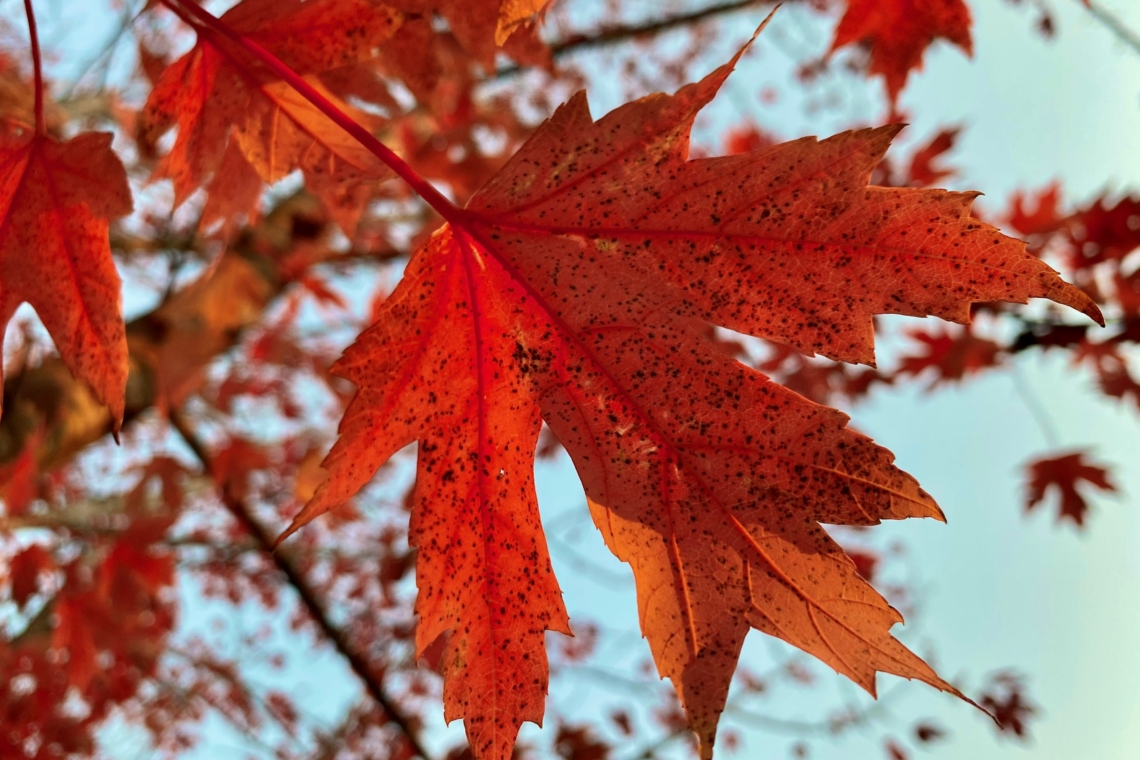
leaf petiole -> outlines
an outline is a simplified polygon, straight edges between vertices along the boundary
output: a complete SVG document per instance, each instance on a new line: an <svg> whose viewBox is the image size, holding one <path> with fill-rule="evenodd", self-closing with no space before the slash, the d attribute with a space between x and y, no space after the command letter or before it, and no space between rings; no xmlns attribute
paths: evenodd
<svg viewBox="0 0 1140 760"><path fill-rule="evenodd" d="M31 0L24 0L24 5L29 31L31 52L33 61L34 77L34 110L36 134L45 134L43 95L42 60L38 37L37 25Z"/></svg>

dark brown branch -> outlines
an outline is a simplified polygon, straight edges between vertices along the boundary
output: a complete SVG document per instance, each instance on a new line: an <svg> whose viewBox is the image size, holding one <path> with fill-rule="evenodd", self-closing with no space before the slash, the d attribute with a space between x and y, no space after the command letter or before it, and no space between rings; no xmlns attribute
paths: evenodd
<svg viewBox="0 0 1140 760"><path fill-rule="evenodd" d="M557 59L582 50L613 45L632 40L651 37L692 24L743 10L763 4L764 0L733 0L730 2L714 5L691 12L639 24L606 26L594 32L586 34L575 34L565 39L550 44L549 49L553 57ZM507 66L495 72L494 78L503 78L515 75L521 72L522 68L518 66Z"/></svg>
<svg viewBox="0 0 1140 760"><path fill-rule="evenodd" d="M607 26L592 34L578 34L550 45L551 54L557 57L589 48L611 45L629 40L653 36L705 20L739 11L762 4L765 0L735 0L731 2L706 7L699 10L633 26Z"/></svg>
<svg viewBox="0 0 1140 760"><path fill-rule="evenodd" d="M227 484L221 483L218 488L222 503L243 528L252 536L266 556L271 560L297 594L303 605L322 633L336 648L391 723L397 726L416 755L427 760L433 760L424 748L412 721L394 701L366 659L358 653L341 630L332 623L316 594L302 575L285 556L274 551L274 538L256 518L245 503L234 496ZM170 415L171 424L184 440L209 475L213 475L213 460L205 445L189 427L180 412L172 411Z"/></svg>

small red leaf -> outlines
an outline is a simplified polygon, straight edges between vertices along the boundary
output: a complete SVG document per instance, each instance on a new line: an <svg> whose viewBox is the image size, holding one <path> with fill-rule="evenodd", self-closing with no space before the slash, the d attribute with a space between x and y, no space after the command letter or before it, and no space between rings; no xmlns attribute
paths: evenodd
<svg viewBox="0 0 1140 760"><path fill-rule="evenodd" d="M920 329L908 330L908 336L920 342L926 351L922 354L904 356L900 361L899 374L908 375L918 375L929 369L935 370L930 387L934 388L942 383L960 381L970 374L996 365L1001 353L1001 347L993 341L976 336L969 327L962 329L944 329L940 332L932 333Z"/></svg>
<svg viewBox="0 0 1140 760"><path fill-rule="evenodd" d="M837 28L831 50L853 43L867 44L870 48L870 72L884 76L889 97L893 105L902 90L911 71L921 69L924 51L938 39L945 39L963 49L968 55L972 54L971 15L963 0L847 0L847 9Z"/></svg>
<svg viewBox="0 0 1140 760"><path fill-rule="evenodd" d="M960 129L954 128L944 130L939 133L927 144L916 151L912 158L909 170L909 182L910 186L925 187L932 186L943 179L954 174L954 170L943 167L940 162L943 155L952 149Z"/></svg>
<svg viewBox="0 0 1140 760"><path fill-rule="evenodd" d="M9 570L11 578L11 591L13 601L21 608L27 603L28 599L38 591L39 583L39 578L42 572L54 566L53 556L40 544L32 544L15 555L10 562Z"/></svg>
<svg viewBox="0 0 1140 760"><path fill-rule="evenodd" d="M1084 461L1088 451L1078 451L1069 454L1032 461L1027 466L1028 480L1027 484L1026 511L1033 510L1044 498L1049 489L1056 488L1060 495L1060 507L1057 521L1069 519L1079 527L1083 526L1088 507L1086 499L1078 489L1079 482L1083 481L1102 491L1115 492L1118 488L1111 482L1109 469Z"/></svg>

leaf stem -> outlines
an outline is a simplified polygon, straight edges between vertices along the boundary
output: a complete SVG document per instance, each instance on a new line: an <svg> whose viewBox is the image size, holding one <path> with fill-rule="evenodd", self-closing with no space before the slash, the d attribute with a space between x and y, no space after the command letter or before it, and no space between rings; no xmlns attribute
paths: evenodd
<svg viewBox="0 0 1140 760"><path fill-rule="evenodd" d="M163 4L194 28L202 28L224 37L251 54L271 69L303 97L372 153L406 182L430 206L447 221L453 223L462 221L464 213L394 152L333 103L290 67L257 42L234 31L226 23L195 4L178 0L160 0Z"/></svg>
<svg viewBox="0 0 1140 760"><path fill-rule="evenodd" d="M37 134L45 134L43 94L42 59L39 43L37 27L32 0L24 0L24 5L29 31L34 73L34 104L35 126Z"/></svg>

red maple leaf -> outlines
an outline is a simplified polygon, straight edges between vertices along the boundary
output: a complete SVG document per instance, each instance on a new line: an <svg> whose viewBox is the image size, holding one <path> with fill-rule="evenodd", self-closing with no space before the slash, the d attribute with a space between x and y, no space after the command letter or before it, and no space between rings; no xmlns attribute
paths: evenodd
<svg viewBox="0 0 1140 760"><path fill-rule="evenodd" d="M228 222L234 214L251 213L259 199L262 182L274 183L298 168L303 170L309 187L322 199L344 229L351 233L371 187L392 175L386 167L274 74L258 64L246 50L202 27L196 47L166 68L151 92L140 121L143 146L154 145L158 138L177 124L177 138L155 172L155 178L170 177L174 184L176 206L197 189L207 187L209 198L201 223ZM373 56L373 46L391 36L403 19L397 11L362 0L244 0L221 17L236 33L274 53L301 74L311 75L363 61ZM361 123L372 123L367 114L342 102L315 79L311 83Z"/></svg>
<svg viewBox="0 0 1140 760"><path fill-rule="evenodd" d="M960 131L960 127L942 130L913 154L908 173L908 185L919 187L929 187L954 174L955 170L941 166L941 160L947 152L951 150Z"/></svg>
<svg viewBox="0 0 1140 760"><path fill-rule="evenodd" d="M749 152L769 147L779 142L772 135L751 124L747 124L727 131L724 140L724 150L726 154L731 155Z"/></svg>
<svg viewBox="0 0 1140 760"><path fill-rule="evenodd" d="M1029 195L1020 190L1016 191L1011 199L1011 209L1007 215L1009 225L1020 234L1027 236L1036 236L1054 232L1062 226L1064 220L1059 211L1061 192L1059 183L1054 182L1045 188L1034 193L1032 197L1032 211L1030 211Z"/></svg>
<svg viewBox="0 0 1140 760"><path fill-rule="evenodd" d="M741 645L750 627L786 639L874 692L876 671L896 673L958 693L888 633L899 617L818 523L867 525L911 516L942 517L932 498L892 464L893 455L846 427L847 417L787 390L712 346L694 325L704 321L847 361L873 362L873 314L935 315L968 323L971 302L1049 297L1101 320L1096 305L1014 241L970 216L973 194L866 186L898 127L849 132L821 142L810 138L736 156L688 160L688 137L694 118L727 77L738 57L677 95L650 95L594 122L582 94L562 106L464 209L444 209L449 222L416 252L378 318L332 369L358 386L325 465L329 475L283 537L353 496L394 452L418 440L418 471L409 542L417 547L417 648L421 653L450 630L441 661L446 719L462 718L477 758L509 758L520 722L541 720L547 681L544 632L570 630L542 533L533 484L533 460L542 418L570 454L582 479L595 521L610 548L634 569L642 625L661 675L671 678L707 758Z"/></svg>
<svg viewBox="0 0 1140 760"><path fill-rule="evenodd" d="M963 0L848 0L847 9L837 28L831 47L832 51L849 44L864 44L870 47L870 72L884 76L889 98L893 106L911 71L921 69L924 51L938 39L945 39L972 55L971 20L969 11Z"/></svg>
<svg viewBox="0 0 1140 760"><path fill-rule="evenodd" d="M979 702L994 718L1000 731L1013 734L1021 739L1029 736L1027 723L1038 711L1037 707L1025 697L1025 686L1021 678L1017 674L1007 671L1000 671L990 677L989 682L985 688Z"/></svg>
<svg viewBox="0 0 1140 760"><path fill-rule="evenodd" d="M49 551L39 544L32 544L21 551L12 558L9 565L9 571L11 582L11 598L20 609L27 603L28 599L38 591L40 574L54 566L53 558Z"/></svg>
<svg viewBox="0 0 1140 760"><path fill-rule="evenodd" d="M89 385L97 399L110 409L115 431L122 422L128 365L127 346L121 308L120 280L112 259L108 236L108 220L131 213L132 201L125 170L111 149L111 133L83 133L63 143L10 121L0 126L0 331L4 330L20 303L30 303L54 341L64 362L75 376Z"/></svg>
<svg viewBox="0 0 1140 760"><path fill-rule="evenodd" d="M1027 483L1026 510L1030 511L1043 501L1048 490L1055 487L1060 495L1060 509L1058 513L1058 521L1066 519L1073 521L1077 526L1083 526L1088 507L1086 499L1078 489L1079 482L1083 481L1100 490L1114 493L1118 488L1110 481L1109 469L1086 462L1087 451L1077 451L1064 455L1034 460L1027 465Z"/></svg>
<svg viewBox="0 0 1140 760"><path fill-rule="evenodd" d="M934 333L919 329L908 331L908 336L924 345L925 353L918 355L906 355L901 359L898 372L905 375L918 375L929 369L936 370L929 388L933 388L944 382L960 381L967 375L996 365L1001 353L1001 347L990 339L978 337L970 328L952 331L944 329Z"/></svg>
<svg viewBox="0 0 1140 760"><path fill-rule="evenodd" d="M1093 264L1111 260L1122 260L1133 251L1140 247L1140 197L1123 197L1112 203L1102 197L1088 207L1077 212L1072 218L1068 228L1071 239L1085 265Z"/></svg>
<svg viewBox="0 0 1140 760"><path fill-rule="evenodd" d="M876 568L881 559L879 555L867 549L856 549L845 547L845 552L855 565L856 571L863 579L869 582L873 582Z"/></svg>

